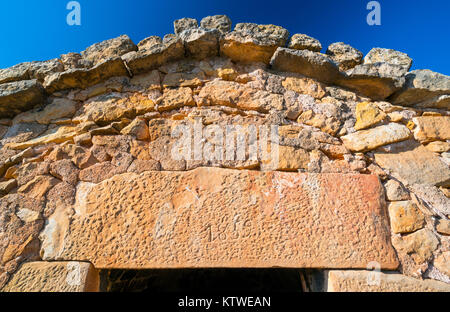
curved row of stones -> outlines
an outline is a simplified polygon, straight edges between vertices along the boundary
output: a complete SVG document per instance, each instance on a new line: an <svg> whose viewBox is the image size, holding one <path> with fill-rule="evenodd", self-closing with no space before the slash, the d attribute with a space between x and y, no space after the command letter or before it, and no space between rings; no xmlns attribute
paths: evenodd
<svg viewBox="0 0 450 312"><path fill-rule="evenodd" d="M125 35L93 45L80 53L69 53L51 61L24 63L0 71L0 201L0 287L4 286L23 261L58 260L58 249L65 240L54 224L70 224L72 218L66 209L77 204L77 196L89 187L126 172L139 174L149 171L184 171L202 167L217 167L237 169L292 171L316 173L365 173L377 175L384 184L394 248L400 261L399 273L417 278L429 278L449 283L450 231L450 77L427 70L409 71L412 61L406 54L394 50L375 48L364 57L357 49L343 43L330 44L325 54L320 53L322 46L318 40L302 34L289 35L287 30L279 26L239 23L231 32L231 21L224 15L203 18L199 28L197 20L185 18L174 22L174 33L163 37L150 36L136 45ZM274 168L259 160L234 161L216 160L174 160L169 153L176 140L170 136L174 126L198 120L203 125L279 125L279 162Z"/></svg>

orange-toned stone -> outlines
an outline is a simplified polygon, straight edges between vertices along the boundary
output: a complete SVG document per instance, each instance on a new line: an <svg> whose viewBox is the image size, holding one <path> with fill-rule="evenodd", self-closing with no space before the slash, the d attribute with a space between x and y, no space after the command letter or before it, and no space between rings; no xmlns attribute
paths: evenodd
<svg viewBox="0 0 450 312"><path fill-rule="evenodd" d="M407 276L390 272L385 273L381 272L365 271L329 271L327 281L328 282L327 289L328 292L450 292L450 285L443 282L428 279L424 280L417 279Z"/></svg>
<svg viewBox="0 0 450 312"><path fill-rule="evenodd" d="M99 272L89 263L77 262L30 262L23 264L20 268L13 276L8 283L2 290L4 292L98 292L100 284Z"/></svg>
<svg viewBox="0 0 450 312"><path fill-rule="evenodd" d="M200 168L187 172L145 172L141 174L129 173L118 175L99 184L81 183L78 187L74 208L75 212L67 226L46 227L41 254L45 260L58 260L81 259L91 262L97 268L181 268L204 267L275 267L352 268L366 268L369 262L378 261L383 269L396 269L399 263L390 241L390 234L382 186L376 176L366 175L312 174L221 169L217 168ZM65 239L54 241L52 237L60 237ZM49 224L55 223L51 216Z"/></svg>

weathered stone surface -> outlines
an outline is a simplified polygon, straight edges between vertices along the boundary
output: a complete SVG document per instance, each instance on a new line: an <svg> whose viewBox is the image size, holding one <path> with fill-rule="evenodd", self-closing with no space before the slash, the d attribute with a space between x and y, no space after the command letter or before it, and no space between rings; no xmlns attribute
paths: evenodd
<svg viewBox="0 0 450 312"><path fill-rule="evenodd" d="M92 45L82 52L81 51L81 55L87 60L91 62L96 65L102 62L106 59L111 58L116 58L121 56L129 52L138 50L137 47L127 35L123 35L116 38L111 39L100 42Z"/></svg>
<svg viewBox="0 0 450 312"><path fill-rule="evenodd" d="M4 196L7 194L17 186L17 182L15 179L11 179L6 181L0 182L0 196Z"/></svg>
<svg viewBox="0 0 450 312"><path fill-rule="evenodd" d="M393 95L391 100L393 104L405 106L441 108L450 109L450 99L444 100L446 99L439 100L439 96L445 94L450 95L450 77L445 75L434 72L430 70L414 70L406 75L406 82L404 88L397 93Z"/></svg>
<svg viewBox="0 0 450 312"><path fill-rule="evenodd" d="M72 126L62 126L60 127L54 128L44 133L43 135L31 140L25 142L17 143L8 143L7 145L9 148L22 150L31 147L53 143L60 143L71 140L77 135L84 132L81 128Z"/></svg>
<svg viewBox="0 0 450 312"><path fill-rule="evenodd" d="M444 153L450 151L450 144L449 142L435 141L436 142L432 142L426 145L426 148L432 152L439 153Z"/></svg>
<svg viewBox="0 0 450 312"><path fill-rule="evenodd" d="M404 67L406 71L410 71L409 70L412 64L412 59L406 54L395 50L382 48L373 48L364 58L364 64L372 64L382 62L390 64L397 65Z"/></svg>
<svg viewBox="0 0 450 312"><path fill-rule="evenodd" d="M264 91L247 87L239 83L233 82L215 80L207 83L205 85L201 90L198 96L199 104L203 106L208 105L228 106L235 107L246 110L254 110L262 112L268 112L271 110L283 110L283 96L278 94L274 94Z"/></svg>
<svg viewBox="0 0 450 312"><path fill-rule="evenodd" d="M157 68L168 62L178 60L183 58L185 54L185 50L184 45L181 39L177 37L174 37L159 44L155 44L146 49L128 53L122 56L123 59L131 71L133 75L141 74Z"/></svg>
<svg viewBox="0 0 450 312"><path fill-rule="evenodd" d="M39 246L38 235L44 223L40 214L43 209L43 202L16 194L10 194L0 199L0 271L7 271L7 273L13 273L17 264L27 259L35 259L39 254ZM0 283L0 289L6 281L2 280Z"/></svg>
<svg viewBox="0 0 450 312"><path fill-rule="evenodd" d="M194 28L192 29L188 29L184 31L179 35L183 42L185 46L187 56L192 58L201 60L208 57L218 56L219 52L219 41L220 31L213 29Z"/></svg>
<svg viewBox="0 0 450 312"><path fill-rule="evenodd" d="M431 259L433 253L438 247L439 241L435 234L431 230L427 229L422 229L408 235L400 236L393 236L392 242L396 250L401 253L411 255L415 263L418 264L423 263Z"/></svg>
<svg viewBox="0 0 450 312"><path fill-rule="evenodd" d="M428 214L440 216L441 217L450 216L450 199L444 195L444 193L438 188L432 185L426 184L416 184L408 186L414 193L413 199L415 199L422 205L418 208L421 208L428 212Z"/></svg>
<svg viewBox="0 0 450 312"><path fill-rule="evenodd" d="M277 48L285 46L289 36L289 34L287 30L279 26L271 25L261 25L250 23L238 23L235 28L234 31L227 34L220 40L220 50L221 54L230 58L234 61L247 62L261 62L269 65L272 56Z"/></svg>
<svg viewBox="0 0 450 312"><path fill-rule="evenodd" d="M317 99L321 99L326 95L325 86L319 82L309 78L288 77L281 83L285 89L293 91L302 94L307 94ZM287 96L285 93L285 97Z"/></svg>
<svg viewBox="0 0 450 312"><path fill-rule="evenodd" d="M84 190L75 205L75 213L69 227L47 236L43 243L48 248L42 249L44 259L85 259L91 261L96 268L121 268L230 267L328 267L365 268L370 261L378 261L385 269L395 269L398 264L395 254L389 242L389 230L385 212L382 187L376 176L331 174L325 175L270 172L240 171L212 168L200 168L189 172L147 172L140 175L132 174L120 175ZM63 242L53 242L50 237L63 237L67 233Z"/></svg>
<svg viewBox="0 0 450 312"><path fill-rule="evenodd" d="M450 277L450 251L446 251L437 257L434 262L435 267L441 272L445 274L449 277Z"/></svg>
<svg viewBox="0 0 450 312"><path fill-rule="evenodd" d="M80 53L69 52L71 53L64 54L60 56L60 60L64 66L64 70L74 69L79 68L88 68L92 66L92 62L89 61L83 58Z"/></svg>
<svg viewBox="0 0 450 312"><path fill-rule="evenodd" d="M162 97L157 101L159 112L171 110L182 107L187 106L195 106L195 102L193 96L192 89L183 87L185 88L171 89L167 89L164 93Z"/></svg>
<svg viewBox="0 0 450 312"><path fill-rule="evenodd" d="M311 37L304 34L294 34L291 38L288 44L288 48L290 49L301 50L309 50L315 52L319 52L322 50L322 46L320 42L316 39Z"/></svg>
<svg viewBox="0 0 450 312"><path fill-rule="evenodd" d="M229 17L225 15L215 15L213 16L208 16L202 19L200 23L201 27L205 29L216 29L223 35L231 31L231 29L232 23Z"/></svg>
<svg viewBox="0 0 450 312"><path fill-rule="evenodd" d="M363 130L344 136L341 138L344 144L348 149L352 151L359 152L369 151L381 146L401 141L407 140L411 135L409 129L405 126L400 124L394 123L389 123L391 124L381 126L367 130Z"/></svg>
<svg viewBox="0 0 450 312"><path fill-rule="evenodd" d="M23 264L2 290L4 292L98 292L100 284L99 272L90 263L80 262L29 262Z"/></svg>
<svg viewBox="0 0 450 312"><path fill-rule="evenodd" d="M413 119L414 124L415 122L416 127L414 130L414 135L415 139L423 143L426 143L439 140L442 141L450 140L450 116L427 116L425 117L418 117Z"/></svg>
<svg viewBox="0 0 450 312"><path fill-rule="evenodd" d="M71 69L60 73L56 73L46 77L44 84L45 90L49 93L53 93L61 90L78 88L83 89L97 84L115 76L127 76L128 74L126 67L119 56L101 61L93 67L88 69L84 68L75 69Z"/></svg>
<svg viewBox="0 0 450 312"><path fill-rule="evenodd" d="M450 235L450 220L442 219L440 219L437 224L436 229L438 232L438 233L446 235Z"/></svg>
<svg viewBox="0 0 450 312"><path fill-rule="evenodd" d="M285 48L278 48L272 58L270 63L271 63L273 69L281 71L299 73L305 76L317 79L326 83L331 83L337 80L340 75L339 70L335 62L325 55L307 50L296 50Z"/></svg>
<svg viewBox="0 0 450 312"><path fill-rule="evenodd" d="M390 203L388 207L391 227L394 233L410 233L423 228L425 220L424 216L414 203L410 201L399 201Z"/></svg>
<svg viewBox="0 0 450 312"><path fill-rule="evenodd" d="M47 192L60 181L51 176L41 175L34 178L26 184L22 186L18 189L18 193L38 200L43 200Z"/></svg>
<svg viewBox="0 0 450 312"><path fill-rule="evenodd" d="M404 77L403 77L406 72L403 66L384 63L376 63L370 64L358 65L346 72L346 77L342 78L337 81L338 85L352 89L363 95L375 100L384 100L395 92L401 89L405 81Z"/></svg>
<svg viewBox="0 0 450 312"><path fill-rule="evenodd" d="M349 270L345 271L341 271L333 270L328 273L328 279L327 291L330 292L450 292L450 285L439 281L431 280L421 280L395 273L364 271L353 271ZM375 282L379 280L379 284Z"/></svg>
<svg viewBox="0 0 450 312"><path fill-rule="evenodd" d="M14 123L31 123L36 122L42 124L48 124L52 121L62 118L71 117L73 116L76 110L76 102L63 98L56 98L51 101L51 103L42 108L40 108L22 113L14 118Z"/></svg>
<svg viewBox="0 0 450 312"><path fill-rule="evenodd" d="M300 169L307 169L310 158L308 152L303 149L299 148L295 148L290 146L279 146L279 154L277 166L274 170L289 171L297 171Z"/></svg>
<svg viewBox="0 0 450 312"><path fill-rule="evenodd" d="M341 71L345 71L350 69L362 63L363 54L358 50L354 48L349 45L342 42L338 42L330 45L327 49L326 54L330 56L338 65L338 66Z"/></svg>
<svg viewBox="0 0 450 312"><path fill-rule="evenodd" d="M0 69L0 84L18 81L23 80L29 80L29 71L28 73L30 63L21 63L19 64L18 64L8 68Z"/></svg>
<svg viewBox="0 0 450 312"><path fill-rule="evenodd" d="M50 174L65 182L69 183L73 185L76 185L78 181L78 176L79 172L78 168L74 165L72 161L68 159L64 159L62 160L56 161L50 164Z"/></svg>
<svg viewBox="0 0 450 312"><path fill-rule="evenodd" d="M378 108L375 104L367 102L359 102L356 107L356 122L355 127L354 125L355 130L360 130L368 128L380 122L386 118L386 114Z"/></svg>
<svg viewBox="0 0 450 312"><path fill-rule="evenodd" d="M405 188L398 182L392 179L389 179L384 185L386 193L386 199L389 201L398 201L409 200L410 196Z"/></svg>
<svg viewBox="0 0 450 312"><path fill-rule="evenodd" d="M152 48L153 46L158 44L162 44L162 40L161 37L157 36L150 36L140 41L137 46L138 48L138 50L144 50Z"/></svg>
<svg viewBox="0 0 450 312"><path fill-rule="evenodd" d="M184 31L189 29L196 28L198 27L198 23L196 19L190 18L183 18L174 21L174 31L176 35L178 35L182 33Z"/></svg>
<svg viewBox="0 0 450 312"><path fill-rule="evenodd" d="M34 107L34 106L42 103L44 99L42 85L36 80L26 80L22 81L0 84L0 118L11 117L21 112L25 111Z"/></svg>
<svg viewBox="0 0 450 312"><path fill-rule="evenodd" d="M127 126L121 130L121 134L128 135L133 135L139 140L145 140L149 138L149 129L146 122L142 119L137 118Z"/></svg>
<svg viewBox="0 0 450 312"><path fill-rule="evenodd" d="M392 174L396 178L410 185L417 184L427 184L441 186L450 186L450 170L447 165L440 160L435 154L429 151L422 145L408 141L390 147L390 151L388 150L375 153L375 160L378 165Z"/></svg>

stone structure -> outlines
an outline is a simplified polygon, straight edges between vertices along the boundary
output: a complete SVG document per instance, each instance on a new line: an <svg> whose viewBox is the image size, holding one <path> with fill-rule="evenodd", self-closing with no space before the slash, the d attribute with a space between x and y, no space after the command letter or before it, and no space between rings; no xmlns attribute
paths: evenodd
<svg viewBox="0 0 450 312"><path fill-rule="evenodd" d="M376 47L367 56L345 43L334 43L322 54L320 41L303 34L292 35L281 26L240 23L232 30L230 18L220 15L203 18L201 22L188 18L175 21L174 33L163 38L152 36L135 45L127 35L95 44L80 53L69 53L51 61L24 63L0 71L0 289L4 291L99 291L99 270L114 269L205 268L292 268L321 270L326 291L450 291L449 259L450 245L450 77L427 70L409 71L412 61L405 53ZM367 271L376 268L385 273Z"/></svg>

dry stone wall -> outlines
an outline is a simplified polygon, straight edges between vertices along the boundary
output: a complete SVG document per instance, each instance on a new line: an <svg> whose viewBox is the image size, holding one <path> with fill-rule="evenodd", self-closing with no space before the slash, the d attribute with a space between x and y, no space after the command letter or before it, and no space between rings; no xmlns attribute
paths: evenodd
<svg viewBox="0 0 450 312"><path fill-rule="evenodd" d="M55 281L61 281L65 263L82 263L84 287L61 287L69 291L96 290L95 268L270 267L274 266L327 269L356 269L360 271L329 271L328 278L330 291L369 290L450 290L450 77L427 70L409 71L413 61L405 53L376 47L366 55L343 42L331 44L323 54L320 41L303 34L291 34L281 26L240 23L232 29L230 18L220 15L204 18L199 24L194 18L174 21L174 34L148 37L136 45L125 35L92 45L80 53L69 53L50 61L23 63L0 71L0 290L59 290L44 283L51 271ZM389 273L377 287L361 286L373 262ZM23 287L27 275L33 287Z"/></svg>

